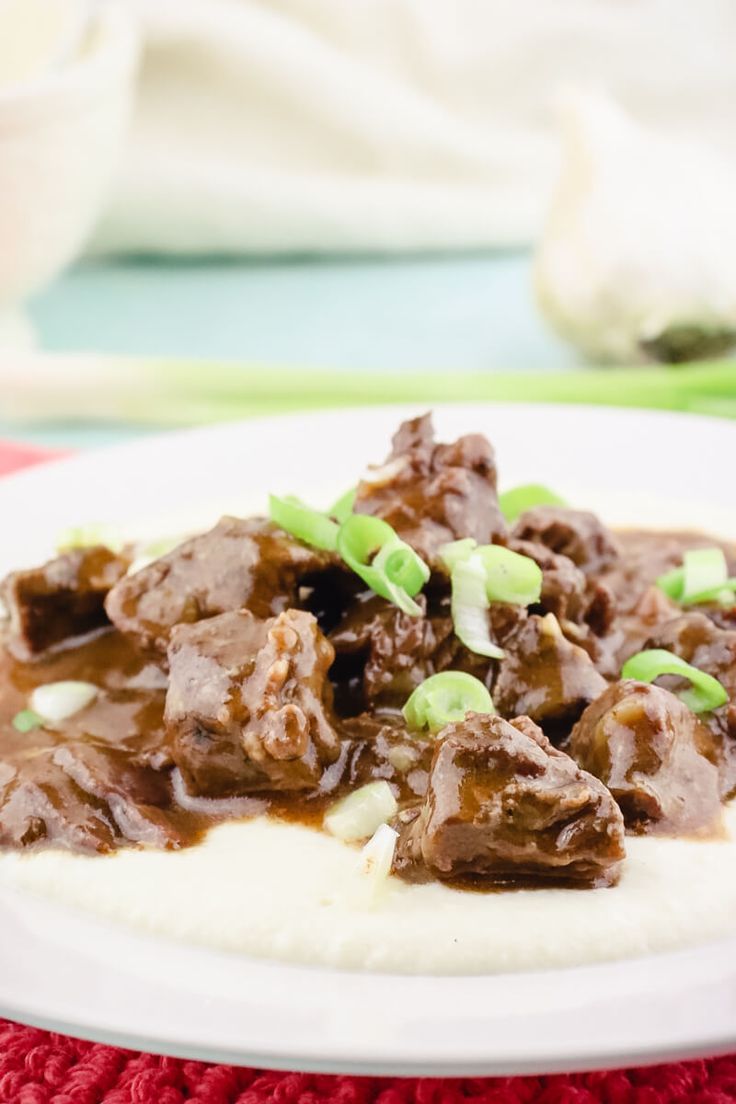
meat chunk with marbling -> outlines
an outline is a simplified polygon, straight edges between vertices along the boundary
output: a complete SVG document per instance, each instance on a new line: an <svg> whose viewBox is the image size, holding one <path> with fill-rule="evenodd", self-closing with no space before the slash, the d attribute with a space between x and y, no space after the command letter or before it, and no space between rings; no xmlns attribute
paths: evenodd
<svg viewBox="0 0 736 1104"><path fill-rule="evenodd" d="M109 591L124 577L130 562L126 556L117 554L102 546L70 550L38 568L11 573L0 586L0 599L7 610L8 622L7 645L13 654L22 659L29 659L55 647L110 624L103 604Z"/></svg>
<svg viewBox="0 0 736 1104"><path fill-rule="evenodd" d="M435 443L431 415L425 415L402 424L393 439L393 448L385 464L371 472L358 486L354 509L356 513L373 515L384 520L432 566L437 566L440 545L457 539L471 537L481 544L505 539L507 530L498 502L495 454L489 442L481 435L465 435L452 444Z"/></svg>
<svg viewBox="0 0 736 1104"><path fill-rule="evenodd" d="M194 625L179 625L173 630L169 647L170 681L166 700L165 719L174 760L190 793L211 797L235 796L261 791L302 791L316 788L324 768L339 756L339 741L333 727L331 712L331 688L326 676L335 653L310 613L291 609L263 622L247 611L229 612Z"/></svg>
<svg viewBox="0 0 736 1104"><path fill-rule="evenodd" d="M165 651L173 626L180 624L189 624L227 612L245 608L259 617L267 618L297 604L298 586L333 564L331 555L308 547L280 530L267 520L224 517L211 531L186 541L161 558L124 579L111 591L106 604L108 615L117 628L136 639L140 647Z"/></svg>
<svg viewBox="0 0 736 1104"><path fill-rule="evenodd" d="M623 821L619 808L604 785L549 742L541 730L525 716L509 722L495 715L468 714L463 722L450 725L440 732L431 767L427 793L416 817L401 829L397 864L421 863L440 880L470 878L492 883L524 882L529 879L602 886L616 883L625 854Z"/></svg>
<svg viewBox="0 0 736 1104"><path fill-rule="evenodd" d="M565 556L584 572L589 575L597 574L614 564L620 553L619 545L613 535L593 513L556 506L536 506L522 513L513 528L512 535L514 539L542 544L553 552Z"/></svg>
<svg viewBox="0 0 736 1104"><path fill-rule="evenodd" d="M680 699L664 688L631 680L623 680L611 686L587 708L573 729L565 748L581 767L602 780L619 803L628 828L678 835L711 830L719 822L721 810L718 768L715 764L718 752L712 733Z"/></svg>
<svg viewBox="0 0 736 1104"><path fill-rule="evenodd" d="M565 638L554 615L548 614L543 617L532 614L504 643L505 656L500 662L492 696L499 712L508 717L525 714L541 725L574 721L588 704L600 695L607 685L584 649Z"/></svg>

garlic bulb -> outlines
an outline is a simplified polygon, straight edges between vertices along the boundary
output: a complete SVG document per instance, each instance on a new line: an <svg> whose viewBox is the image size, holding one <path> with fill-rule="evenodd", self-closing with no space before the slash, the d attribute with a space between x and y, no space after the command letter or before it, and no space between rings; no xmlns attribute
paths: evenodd
<svg viewBox="0 0 736 1104"><path fill-rule="evenodd" d="M539 305L553 327L592 359L623 362L650 359L672 362L720 354L736 342L736 164L705 145L652 132L628 117L617 105L600 94L569 94L562 106L563 144L561 172L535 262L535 283Z"/></svg>

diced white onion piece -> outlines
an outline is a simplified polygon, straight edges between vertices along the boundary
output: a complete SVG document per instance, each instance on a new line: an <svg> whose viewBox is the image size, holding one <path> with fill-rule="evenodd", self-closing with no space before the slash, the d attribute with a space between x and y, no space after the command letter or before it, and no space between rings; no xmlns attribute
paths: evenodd
<svg viewBox="0 0 736 1104"><path fill-rule="evenodd" d="M81 681L61 681L38 686L32 693L29 700L29 708L49 723L58 723L77 713L91 703L98 696L98 687L90 683Z"/></svg>
<svg viewBox="0 0 736 1104"><path fill-rule="evenodd" d="M369 838L380 825L384 824L398 813L398 806L390 787L386 781L377 781L364 786L338 801L329 809L324 818L324 827L333 835L347 843Z"/></svg>
<svg viewBox="0 0 736 1104"><path fill-rule="evenodd" d="M362 887L366 904L375 904L386 889L387 881L391 871L398 837L398 833L387 824L381 824L362 849L360 855L360 874L364 880Z"/></svg>

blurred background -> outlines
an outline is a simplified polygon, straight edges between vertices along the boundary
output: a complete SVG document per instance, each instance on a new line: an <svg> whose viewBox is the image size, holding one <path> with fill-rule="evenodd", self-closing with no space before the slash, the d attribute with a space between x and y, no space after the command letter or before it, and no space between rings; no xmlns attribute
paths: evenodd
<svg viewBox="0 0 736 1104"><path fill-rule="evenodd" d="M162 426L289 408L391 400L484 397L614 402L736 414L736 377L729 358L736 335L736 6L728 0L352 0L0 0L0 434L53 444L98 444Z"/></svg>

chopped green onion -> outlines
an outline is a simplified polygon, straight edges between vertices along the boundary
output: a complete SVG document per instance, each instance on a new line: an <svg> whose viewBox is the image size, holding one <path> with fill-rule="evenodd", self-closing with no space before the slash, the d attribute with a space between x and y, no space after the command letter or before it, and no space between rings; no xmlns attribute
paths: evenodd
<svg viewBox="0 0 736 1104"><path fill-rule="evenodd" d="M390 601L407 614L417 616L421 614L421 608L413 599L430 577L430 569L411 547L399 538L390 525L381 519L369 516L352 514L340 526L337 537L337 550L345 562L374 592Z"/></svg>
<svg viewBox="0 0 736 1104"><path fill-rule="evenodd" d="M485 573L486 593L489 602L502 602L527 606L539 602L543 579L542 571L533 559L498 545L479 545L470 538L443 545L438 552L444 563L453 573L459 564L480 559Z"/></svg>
<svg viewBox="0 0 736 1104"><path fill-rule="evenodd" d="M79 549L103 546L114 552L121 552L125 543L118 529L106 523L89 523L89 524L72 527L62 532L57 539L56 546L57 553L62 553Z"/></svg>
<svg viewBox="0 0 736 1104"><path fill-rule="evenodd" d="M370 837L380 825L384 824L395 816L398 810L398 805L388 782L381 780L363 786L339 800L329 808L324 817L324 827L333 835L346 842L352 842Z"/></svg>
<svg viewBox="0 0 736 1104"><path fill-rule="evenodd" d="M44 721L53 724L65 720L91 703L98 695L98 687L88 682L68 680L38 686L31 694L29 704L32 711L42 717Z"/></svg>
<svg viewBox="0 0 736 1104"><path fill-rule="evenodd" d="M681 700L695 713L714 710L728 701L728 693L716 678L687 663L679 657L667 650L661 649L650 649L638 653L625 662L621 671L622 677L650 683L662 675L675 675L690 680L691 688L677 693Z"/></svg>
<svg viewBox="0 0 736 1104"><path fill-rule="evenodd" d="M489 600L525 606L537 603L541 596L543 574L536 562L529 557L519 554L501 546L485 545L478 548L478 554L482 560L486 570L487 593Z"/></svg>
<svg viewBox="0 0 736 1104"><path fill-rule="evenodd" d="M473 552L477 550L478 546L477 541L472 538L465 538L442 545L439 550L440 557L451 573L457 563L467 560Z"/></svg>
<svg viewBox="0 0 736 1104"><path fill-rule="evenodd" d="M451 598L451 614L456 635L473 652L493 658L503 658L504 651L491 641L487 615L490 602L502 602L527 606L540 600L543 575L539 566L530 558L496 545L478 546L474 540L467 538L440 547L440 557L451 572L452 593Z"/></svg>
<svg viewBox="0 0 736 1104"><path fill-rule="evenodd" d="M468 649L476 654L499 659L504 657L504 651L491 640L488 619L489 600L487 594L487 581L485 565L476 551L466 559L458 560L452 570L451 577L451 616L455 634Z"/></svg>
<svg viewBox="0 0 736 1104"><path fill-rule="evenodd" d="M496 710L490 694L483 682L466 672L446 671L429 677L414 690L404 706L403 715L409 727L418 731L427 728L434 735L448 724L462 721L468 712L494 714Z"/></svg>
<svg viewBox="0 0 736 1104"><path fill-rule="evenodd" d="M16 714L12 721L13 726L19 733L27 733L38 727L42 727L45 719L31 709L24 709Z"/></svg>
<svg viewBox="0 0 736 1104"><path fill-rule="evenodd" d="M269 495L269 516L280 528L308 544L323 550L334 551L336 547L338 530L338 524L322 513L309 507L294 496L281 497Z"/></svg>
<svg viewBox="0 0 736 1104"><path fill-rule="evenodd" d="M344 493L334 504L328 511L328 515L341 525L352 513L358 489L354 487Z"/></svg>
<svg viewBox="0 0 736 1104"><path fill-rule="evenodd" d="M716 602L727 605L736 603L736 578L729 579L727 561L722 549L715 547L710 548L689 550L684 553L682 566L667 572L657 579L657 585L670 598L683 605L689 605Z"/></svg>
<svg viewBox="0 0 736 1104"><path fill-rule="evenodd" d="M499 505L504 516L509 523L515 522L522 513L531 508L542 505L550 505L564 507L568 505L566 501L554 492L543 485L535 484L526 484L511 489L499 495Z"/></svg>

